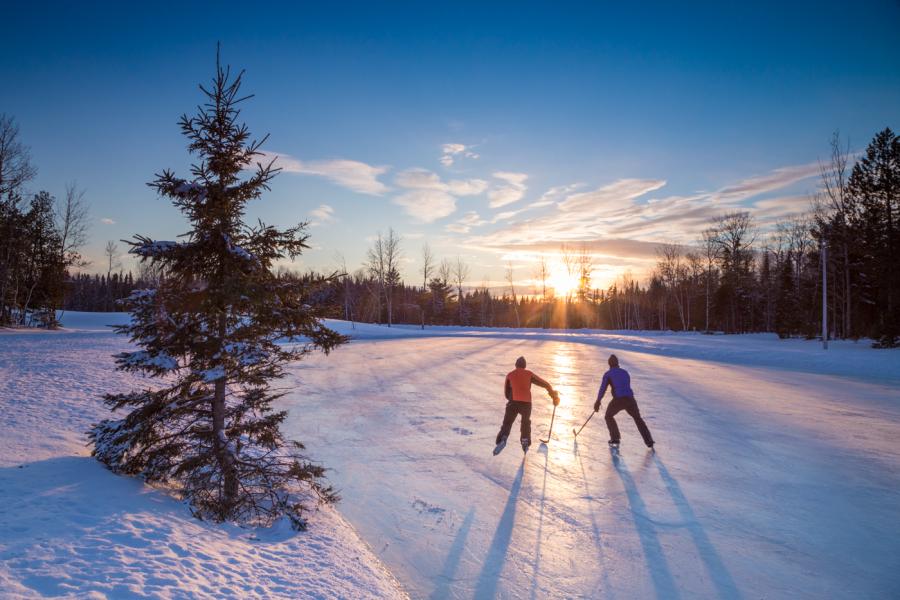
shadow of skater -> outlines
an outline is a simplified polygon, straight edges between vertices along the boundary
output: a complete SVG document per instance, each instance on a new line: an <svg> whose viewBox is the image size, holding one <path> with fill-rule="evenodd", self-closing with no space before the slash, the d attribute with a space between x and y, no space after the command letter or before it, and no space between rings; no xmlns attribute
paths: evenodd
<svg viewBox="0 0 900 600"><path fill-rule="evenodd" d="M671 573L653 524L649 519L647 508L625 463L616 450L611 449L612 462L616 471L622 480L631 511L637 517L634 522L656 593L657 598L664 599L673 599L681 597Z"/></svg>
<svg viewBox="0 0 900 600"><path fill-rule="evenodd" d="M518 498L524 474L525 459L524 457L511 487L509 497L496 529L481 572L479 576L473 598L494 598L499 580L505 561L512 535Z"/></svg>
<svg viewBox="0 0 900 600"><path fill-rule="evenodd" d="M657 467L661 477L681 516L687 528L713 582L719 597L729 599L742 597L734 581L698 520L675 478L671 475L659 457L654 454L653 461Z"/></svg>
<svg viewBox="0 0 900 600"><path fill-rule="evenodd" d="M467 537L473 523L475 514L475 509L471 507L459 529L439 575L439 582L429 597L432 600L440 600L448 597L449 593L464 550Z"/></svg>
<svg viewBox="0 0 900 600"><path fill-rule="evenodd" d="M594 542L598 553L598 563L600 567L601 575L600 587L596 593L600 596L611 599L615 597L611 584L609 580L608 572L601 534L593 508L594 499L590 487L582 456L579 452L577 438L576 438L573 445L573 454L577 458L581 471L585 492L585 498L588 502L588 512L591 522Z"/></svg>
<svg viewBox="0 0 900 600"><path fill-rule="evenodd" d="M543 454L545 459L540 499L540 505L535 547L535 551L531 594L530 598L534 600L537 596L538 576L540 572L542 535L545 507L545 498L547 483L547 477L549 457L549 450L546 444L542 444L537 453Z"/></svg>

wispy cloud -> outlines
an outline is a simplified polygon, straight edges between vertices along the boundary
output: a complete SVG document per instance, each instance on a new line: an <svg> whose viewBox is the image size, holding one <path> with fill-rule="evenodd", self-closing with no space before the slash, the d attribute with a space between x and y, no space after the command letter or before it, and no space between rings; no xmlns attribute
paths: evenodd
<svg viewBox="0 0 900 600"><path fill-rule="evenodd" d="M388 166L373 166L363 162L346 159L331 159L325 160L303 161L285 154L270 152L263 152L264 159L276 159L275 166L280 167L285 172L319 176L324 177L341 186L356 192L372 195L382 195L389 191L388 187L377 178L389 170Z"/></svg>
<svg viewBox="0 0 900 600"><path fill-rule="evenodd" d="M661 241L692 243L713 217L729 210L749 210L763 228L768 227L782 219L808 211L809 199L802 195L788 195L767 199L768 194L791 186L818 175L818 165L799 165L775 169L769 173L743 179L711 192L700 192L690 195L650 196L667 185L663 179L620 179L592 190L572 193L566 186L551 189L527 208L546 208L539 216L513 221L492 232L467 240L472 246L508 252L529 249L544 249L558 247L562 242L593 245L615 241L619 252L628 244L636 244L647 257L646 244L652 246ZM494 221L511 219L526 209L498 213Z"/></svg>
<svg viewBox="0 0 900 600"><path fill-rule="evenodd" d="M781 189L820 174L820 166L817 162L808 164L783 167L774 170L770 173L745 179L718 190L714 195L715 200L728 201L737 201L751 198L775 190Z"/></svg>
<svg viewBox="0 0 900 600"><path fill-rule="evenodd" d="M333 207L326 204L322 204L309 212L311 218L310 225L312 226L316 226L331 222L335 220Z"/></svg>
<svg viewBox="0 0 900 600"><path fill-rule="evenodd" d="M456 210L456 201L455 197L444 191L429 189L414 189L394 198L393 202L404 208L407 213L416 220L423 223L429 223L450 215Z"/></svg>
<svg viewBox="0 0 900 600"><path fill-rule="evenodd" d="M464 234L469 233L473 227L477 227L486 224L487 222L479 216L477 212L471 211L456 222L447 225L445 229L450 232Z"/></svg>
<svg viewBox="0 0 900 600"><path fill-rule="evenodd" d="M116 221L110 218L106 217L105 218L101 218L100 221L103 224L108 225L112 225L116 223Z"/></svg>
<svg viewBox="0 0 900 600"><path fill-rule="evenodd" d="M444 181L437 174L425 169L416 168L399 172L395 179L395 183L398 187L410 190L393 199L394 203L403 207L409 215L421 222L432 222L456 212L456 197L476 195L483 193L488 188L488 182L480 179L459 179Z"/></svg>
<svg viewBox="0 0 900 600"><path fill-rule="evenodd" d="M439 161L446 167L451 167L458 158L463 157L473 159L479 158L479 155L471 150L473 146L468 146L464 144L456 143L447 143L442 145L442 155Z"/></svg>
<svg viewBox="0 0 900 600"><path fill-rule="evenodd" d="M490 208L498 208L516 202L524 197L525 192L527 189L525 182L528 174L512 172L499 171L493 173L493 177L504 182L504 183L493 189L488 193Z"/></svg>

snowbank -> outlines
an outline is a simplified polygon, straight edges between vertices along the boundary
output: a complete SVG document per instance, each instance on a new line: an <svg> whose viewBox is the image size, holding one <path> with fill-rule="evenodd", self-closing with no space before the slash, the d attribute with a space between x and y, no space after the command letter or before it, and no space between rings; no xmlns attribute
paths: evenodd
<svg viewBox="0 0 900 600"><path fill-rule="evenodd" d="M44 335L35 331L10 331L0 339L0 594L4 598L62 597L67 598L404 598L407 594L335 508L325 507L310 519L310 530L299 534L283 524L265 530L204 523L193 518L184 504L133 479L113 475L89 456L84 431L108 413L100 398L103 392L127 388L137 382L134 376L114 372L111 354L127 349L124 339L111 333L107 325L128 319L126 314L70 313L63 315L65 329L61 335Z"/></svg>

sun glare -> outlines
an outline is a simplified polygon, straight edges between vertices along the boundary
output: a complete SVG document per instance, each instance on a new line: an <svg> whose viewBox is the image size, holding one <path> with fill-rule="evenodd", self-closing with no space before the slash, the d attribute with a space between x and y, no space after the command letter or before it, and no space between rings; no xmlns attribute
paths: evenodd
<svg viewBox="0 0 900 600"><path fill-rule="evenodd" d="M565 296L571 293L577 289L579 284L578 277L573 272L571 275L563 265L554 265L551 269L550 276L548 280L549 286L553 288L554 292L557 296Z"/></svg>

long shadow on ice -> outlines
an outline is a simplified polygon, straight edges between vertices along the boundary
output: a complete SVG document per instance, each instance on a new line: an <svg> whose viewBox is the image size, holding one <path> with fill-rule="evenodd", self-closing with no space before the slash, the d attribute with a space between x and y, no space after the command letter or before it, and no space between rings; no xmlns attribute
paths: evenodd
<svg viewBox="0 0 900 600"><path fill-rule="evenodd" d="M644 518L649 512L625 463L616 450L610 450L612 461L615 469L623 483L631 511L642 518L633 520L637 531L644 554L646 563L655 589L657 598L664 599L671 599L680 598L680 594L674 580L664 553L653 524Z"/></svg>
<svg viewBox="0 0 900 600"><path fill-rule="evenodd" d="M670 473L659 456L653 453L653 461L657 467L661 477L681 516L705 565L719 596L723 598L740 598L741 595L730 573L725 566L718 553L700 524L690 504L681 489L677 481Z"/></svg>
<svg viewBox="0 0 900 600"><path fill-rule="evenodd" d="M449 593L464 550L466 541L474 519L475 513L475 509L471 508L467 514L457 533L454 541L449 551L439 575L439 583L429 597L432 600L440 600L448 597Z"/></svg>
<svg viewBox="0 0 900 600"><path fill-rule="evenodd" d="M578 443L576 438L573 444L573 453L577 458L581 472L585 490L585 498L588 503L588 512L591 522L593 538L598 554L598 563L600 567L601 575L601 586L597 593L602 593L605 598L614 598L615 595L609 580L608 571L603 548L603 541L601 532L593 509L594 499L584 464L583 457L580 453Z"/></svg>
<svg viewBox="0 0 900 600"><path fill-rule="evenodd" d="M549 458L549 449L546 444L541 443L538 449L538 454L543 454L545 459L544 466L540 499L540 504L535 546L535 552L533 564L533 569L532 586L530 598L534 600L537 596L538 578L540 571L542 535L545 507L545 500L547 481L547 474Z"/></svg>
<svg viewBox="0 0 900 600"><path fill-rule="evenodd" d="M481 572L477 582L473 598L494 598L510 544L512 535L518 498L524 475L525 461L524 456L512 485L507 502L496 529Z"/></svg>

